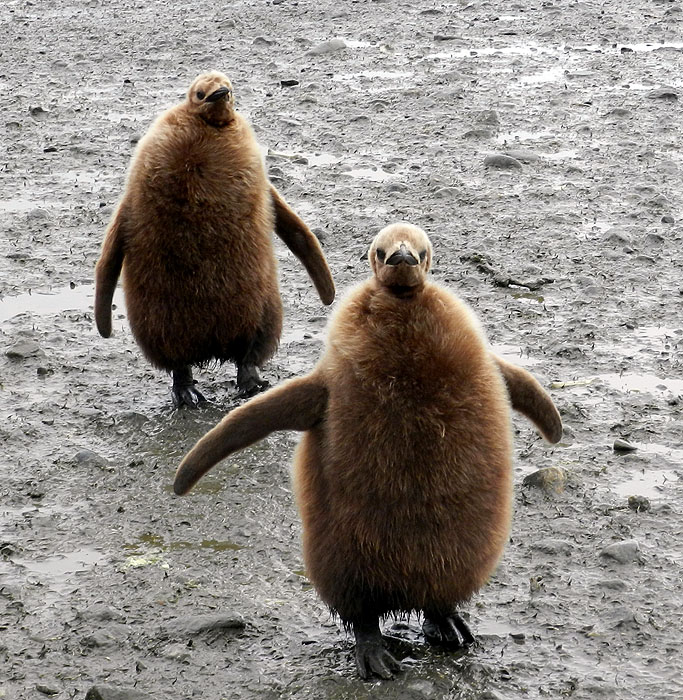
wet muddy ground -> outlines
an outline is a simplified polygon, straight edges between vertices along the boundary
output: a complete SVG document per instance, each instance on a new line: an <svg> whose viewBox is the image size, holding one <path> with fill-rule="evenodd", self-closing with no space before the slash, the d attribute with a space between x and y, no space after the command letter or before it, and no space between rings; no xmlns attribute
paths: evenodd
<svg viewBox="0 0 683 700"><path fill-rule="evenodd" d="M0 222L0 698L75 697L115 697L298 698L673 698L682 695L683 457L683 271L681 118L683 9L679 1L551 2L255 2L174 2L5 0L0 8L3 157ZM362 683L352 667L351 640L327 613L305 578L288 470L296 435L279 434L226 461L183 500L170 493L174 469L194 441L236 404L233 367L212 367L195 374L212 404L197 411L172 412L168 378L145 363L129 332L123 299L118 296L114 338L99 338L92 317L93 267L135 143L158 112L181 99L195 74L215 67L233 77L239 109L251 119L264 148L271 178L322 240L339 292L367 275L366 247L377 230L401 218L423 226L435 245L434 274L476 308L495 348L534 372L551 391L567 426L563 442L551 449L517 418L515 514L509 547L494 577L466 610L480 643L463 655L433 651L423 643L418 620L388 621L385 628L406 669L394 682ZM286 322L280 351L263 373L273 383L309 370L319 353L327 314L299 263L278 246ZM523 479L544 467L554 479L540 487Z"/></svg>

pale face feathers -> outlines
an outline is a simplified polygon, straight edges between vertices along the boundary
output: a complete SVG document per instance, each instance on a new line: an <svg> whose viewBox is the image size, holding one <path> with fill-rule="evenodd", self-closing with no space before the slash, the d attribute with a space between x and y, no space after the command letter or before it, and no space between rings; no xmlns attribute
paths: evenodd
<svg viewBox="0 0 683 700"><path fill-rule="evenodd" d="M234 94L231 82L225 75L217 71L212 71L199 76L194 80L187 93L186 106L189 112L197 115L213 126L223 126L232 121L234 109Z"/></svg>
<svg viewBox="0 0 683 700"><path fill-rule="evenodd" d="M425 232L418 227L405 223L395 223L384 228L378 233L370 247L369 258L373 273L380 284L400 296L409 295L423 286L431 265L432 253L432 246Z"/></svg>

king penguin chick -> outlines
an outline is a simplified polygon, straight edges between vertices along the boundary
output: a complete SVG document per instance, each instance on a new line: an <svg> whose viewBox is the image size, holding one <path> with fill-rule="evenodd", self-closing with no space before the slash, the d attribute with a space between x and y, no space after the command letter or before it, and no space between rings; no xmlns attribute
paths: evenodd
<svg viewBox="0 0 683 700"><path fill-rule="evenodd" d="M138 144L129 169L125 191L108 226L96 268L95 317L98 330L103 337L111 336L111 302L121 269L130 328L143 353L154 366L172 373L174 404L194 406L205 398L195 387L191 367L216 360L236 363L239 394L248 396L268 386L256 370L277 351L282 325L282 308L271 234L273 229L305 266L324 304L331 304L335 294L334 283L317 239L268 181L260 149L248 121L235 111L233 87L226 75L213 71L195 78L184 101L160 115Z"/></svg>
<svg viewBox="0 0 683 700"><path fill-rule="evenodd" d="M550 396L529 373L494 356L474 313L450 291L427 280L433 249L423 230L401 222L381 230L370 247L369 257L374 275L349 292L330 320L325 352L310 375L290 380L232 411L194 446L179 466L174 483L175 494L186 494L203 474L228 455L278 430L305 431L294 458L294 485L303 526L303 551L307 575L323 600L355 635L355 662L361 677L390 678L401 666L384 645L378 621L388 615L415 612L423 613L423 632L428 642L454 648L471 644L475 638L457 609L482 587L497 565L509 536L512 498L512 451L510 405L526 415L550 443L560 440L563 424Z"/></svg>

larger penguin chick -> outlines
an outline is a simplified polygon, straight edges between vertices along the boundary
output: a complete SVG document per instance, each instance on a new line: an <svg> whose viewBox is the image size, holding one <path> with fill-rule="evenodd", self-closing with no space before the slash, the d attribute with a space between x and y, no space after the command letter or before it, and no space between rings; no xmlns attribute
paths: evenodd
<svg viewBox="0 0 683 700"><path fill-rule="evenodd" d="M161 114L138 144L129 169L125 191L109 224L96 268L95 318L99 332L106 338L111 334L111 301L121 269L129 322L135 339L152 364L172 373L174 404L196 405L203 397L194 386L191 366L229 360L236 363L238 388L247 396L267 386L256 370L276 352L282 328L282 310L271 231L275 231L304 264L325 305L334 300L334 284L318 241L268 180L261 153L249 123L235 110L233 88L227 76L214 71L195 78L184 101Z"/></svg>
<svg viewBox="0 0 683 700"><path fill-rule="evenodd" d="M330 321L325 352L310 375L289 381L231 412L190 450L177 471L173 490L178 494L187 493L201 476L223 458L277 430L305 431L294 458L294 483L303 525L303 548L307 574L323 600L356 635L356 665L361 676L391 677L400 665L383 644L378 621L389 613L423 612L426 640L452 648L470 644L474 637L457 609L485 584L503 552L510 530L512 492L510 403L530 418L549 441L558 442L562 433L561 419L550 397L529 373L493 356L475 314L452 293L427 279L433 251L423 230L403 222L381 230L368 252L374 276L347 294Z"/></svg>

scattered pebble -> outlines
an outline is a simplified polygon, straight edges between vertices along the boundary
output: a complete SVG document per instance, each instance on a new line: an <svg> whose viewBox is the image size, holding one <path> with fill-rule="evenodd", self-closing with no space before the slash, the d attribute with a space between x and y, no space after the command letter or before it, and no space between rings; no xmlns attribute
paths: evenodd
<svg viewBox="0 0 683 700"><path fill-rule="evenodd" d="M637 512L645 512L650 510L651 506L650 500L646 497L638 495L633 495L628 497L628 507L633 510Z"/></svg>
<svg viewBox="0 0 683 700"><path fill-rule="evenodd" d="M552 538L545 538L531 544L531 550L538 551L550 555L557 555L562 554L569 555L575 546L570 542L565 540Z"/></svg>
<svg viewBox="0 0 683 700"><path fill-rule="evenodd" d="M310 55L321 55L335 52L347 48L347 45L343 39L336 38L331 40L323 42L314 47L307 52Z"/></svg>
<svg viewBox="0 0 683 700"><path fill-rule="evenodd" d="M635 445L622 438L616 438L613 445L613 450L617 452L629 452L634 451L638 449Z"/></svg>
<svg viewBox="0 0 683 700"><path fill-rule="evenodd" d="M621 564L626 564L639 559L640 548L639 544L636 540L633 539L611 544L606 547L600 552L600 556L604 558L613 560Z"/></svg>
<svg viewBox="0 0 683 700"><path fill-rule="evenodd" d="M36 341L28 340L22 340L14 343L5 353L8 358L13 359L26 359L36 357L44 357L45 354Z"/></svg>
<svg viewBox="0 0 683 700"><path fill-rule="evenodd" d="M189 636L212 630L243 630L245 627L245 621L241 616L233 614L226 614L218 613L214 614L196 615L184 618L179 618L172 620L166 627L166 631L175 633L180 636Z"/></svg>
<svg viewBox="0 0 683 700"><path fill-rule="evenodd" d="M524 168L521 162L515 158L502 154L495 154L487 156L484 160L484 167L502 170L520 170Z"/></svg>
<svg viewBox="0 0 683 700"><path fill-rule="evenodd" d="M561 493L565 488L567 481L567 474L563 469L556 467L545 467L526 476L523 481L523 486L538 488L547 493Z"/></svg>

